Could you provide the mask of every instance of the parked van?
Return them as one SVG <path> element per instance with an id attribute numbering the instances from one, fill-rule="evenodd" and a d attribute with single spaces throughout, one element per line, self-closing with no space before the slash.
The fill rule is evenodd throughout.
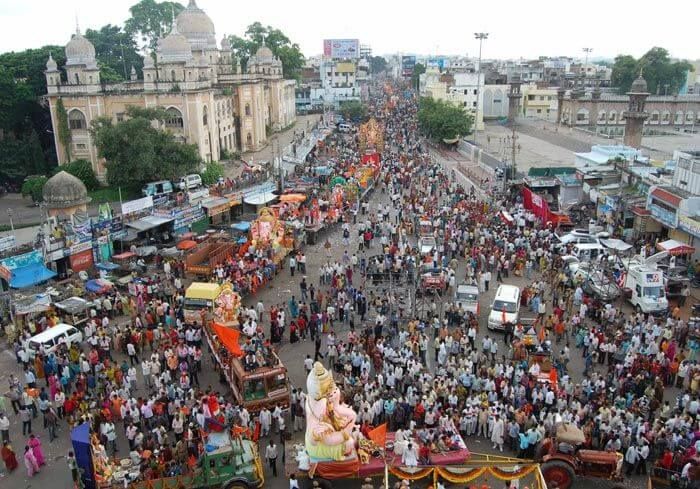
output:
<path id="1" fill-rule="evenodd" d="M 463 283 L 458 285 L 454 297 L 454 303 L 457 307 L 461 307 L 463 311 L 471 313 L 478 317 L 479 313 L 479 291 L 477 286 Z"/>
<path id="2" fill-rule="evenodd" d="M 576 243 L 573 247 L 571 254 L 576 257 L 581 262 L 597 261 L 604 254 L 605 248 L 599 243 Z"/>
<path id="3" fill-rule="evenodd" d="M 151 182 L 144 185 L 142 189 L 142 193 L 144 197 L 153 196 L 164 195 L 172 193 L 174 189 L 172 183 L 166 179 L 161 181 Z"/>
<path id="4" fill-rule="evenodd" d="M 512 285 L 500 285 L 497 291 L 492 304 L 487 324 L 488 329 L 503 330 L 505 323 L 517 324 L 519 317 L 520 300 L 521 292 L 519 287 Z"/>
<path id="5" fill-rule="evenodd" d="M 56 351 L 61 343 L 65 343 L 67 348 L 74 343 L 78 343 L 82 342 L 83 336 L 81 332 L 74 326 L 62 323 L 60 323 L 55 326 L 48 329 L 32 337 L 28 341 L 28 350 L 36 354 L 40 351 L 42 346 L 44 353 L 51 353 Z"/>
<path id="6" fill-rule="evenodd" d="M 199 174 L 190 174 L 185 176 L 180 179 L 177 185 L 179 189 L 185 191 L 194 189 L 199 187 L 203 185 L 201 177 Z"/>
<path id="7" fill-rule="evenodd" d="M 352 131 L 352 126 L 348 124 L 344 123 L 340 123 L 338 126 L 338 130 L 341 132 L 346 133 L 348 133 Z"/>

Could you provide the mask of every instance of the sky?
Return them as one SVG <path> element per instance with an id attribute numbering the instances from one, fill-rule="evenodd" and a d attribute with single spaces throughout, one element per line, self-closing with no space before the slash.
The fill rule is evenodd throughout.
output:
<path id="1" fill-rule="evenodd" d="M 306 57 L 322 53 L 322 40 L 328 38 L 358 38 L 362 44 L 371 45 L 374 54 L 462 55 L 477 56 L 479 47 L 473 32 L 488 32 L 490 37 L 483 43 L 483 58 L 511 59 L 558 55 L 584 58 L 583 47 L 592 48 L 591 58 L 611 58 L 620 53 L 640 56 L 653 46 L 666 47 L 674 58 L 700 59 L 698 44 L 693 42 L 700 5 L 698 0 L 676 0 L 672 5 L 672 12 L 660 12 L 664 4 L 656 2 L 653 7 L 645 7 L 646 2 L 637 0 L 591 0 L 576 2 L 544 0 L 525 2 L 513 0 L 488 1 L 440 0 L 353 0 L 342 2 L 327 0 L 269 0 L 265 2 L 234 0 L 197 0 L 198 6 L 206 11 L 214 22 L 218 40 L 224 34 L 242 35 L 246 26 L 255 21 L 281 29 L 294 42 L 298 43 Z M 82 30 L 100 27 L 108 23 L 121 25 L 129 16 L 128 8 L 138 0 L 0 0 L 0 52 L 15 51 L 51 44 L 64 45 L 75 30 L 76 16 Z"/>

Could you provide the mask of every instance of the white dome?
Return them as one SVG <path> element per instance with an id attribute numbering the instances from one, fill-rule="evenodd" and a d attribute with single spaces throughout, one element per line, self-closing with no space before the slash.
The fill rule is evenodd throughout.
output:
<path id="1" fill-rule="evenodd" d="M 91 42 L 81 35 L 80 31 L 77 31 L 73 36 L 65 48 L 66 62 L 66 66 L 77 65 L 91 65 L 95 63 L 95 48 Z"/>
<path id="2" fill-rule="evenodd" d="M 169 35 L 159 41 L 157 54 L 159 62 L 163 63 L 172 62 L 185 62 L 192 59 L 192 52 L 190 44 L 186 38 L 186 37 L 179 33 L 176 25 Z"/>
<path id="3" fill-rule="evenodd" d="M 255 56 L 260 60 L 266 60 L 264 61 L 271 60 L 274 56 L 274 55 L 270 48 L 263 44 L 256 52 Z"/>
<path id="4" fill-rule="evenodd" d="M 213 22 L 206 13 L 197 6 L 195 0 L 190 0 L 187 8 L 180 13 L 176 19 L 177 30 L 184 35 L 191 44 L 193 50 L 198 50 L 217 49 L 217 44 L 215 36 L 215 28 Z"/>
<path id="5" fill-rule="evenodd" d="M 49 71 L 57 71 L 57 64 L 53 58 L 51 52 L 49 58 L 47 61 L 46 66 L 46 70 Z"/>

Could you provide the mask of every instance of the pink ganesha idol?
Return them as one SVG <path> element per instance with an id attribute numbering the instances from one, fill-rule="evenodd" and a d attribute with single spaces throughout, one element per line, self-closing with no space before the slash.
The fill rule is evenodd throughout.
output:
<path id="1" fill-rule="evenodd" d="M 347 459 L 354 455 L 355 447 L 351 433 L 356 424 L 356 412 L 346 404 L 340 402 L 340 391 L 334 381 L 332 374 L 320 362 L 316 362 L 307 379 L 306 420 L 305 446 L 310 458 L 314 461 L 339 461 Z"/>

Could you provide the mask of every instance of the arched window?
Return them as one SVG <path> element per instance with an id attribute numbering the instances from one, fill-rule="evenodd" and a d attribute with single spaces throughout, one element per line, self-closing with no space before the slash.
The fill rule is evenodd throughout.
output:
<path id="1" fill-rule="evenodd" d="M 617 115 L 616 111 L 610 111 L 608 118 L 609 122 L 614 123 L 616 123 L 617 119 Z"/>
<path id="2" fill-rule="evenodd" d="M 93 77 L 91 76 L 89 76 L 89 82 L 91 85 L 93 81 Z"/>
<path id="3" fill-rule="evenodd" d="M 251 109 L 249 104 L 246 104 L 245 107 L 245 114 L 246 116 L 250 116 L 251 114 Z"/>
<path id="4" fill-rule="evenodd" d="M 584 109 L 583 108 L 578 110 L 576 117 L 576 121 L 579 122 L 585 122 L 589 120 L 589 111 L 586 109 Z"/>
<path id="5" fill-rule="evenodd" d="M 675 119 L 674 123 L 677 124 L 682 124 L 684 120 L 684 113 L 681 111 L 677 111 L 675 115 Z"/>
<path id="6" fill-rule="evenodd" d="M 606 113 L 603 109 L 603 111 L 600 111 L 598 115 L 598 122 L 604 123 L 606 120 Z"/>
<path id="7" fill-rule="evenodd" d="M 146 77 L 147 81 L 151 81 L 151 74 L 147 74 Z"/>
<path id="8" fill-rule="evenodd" d="M 182 129 L 184 126 L 182 114 L 177 108 L 172 107 L 167 110 L 167 117 L 165 120 L 165 126 L 169 128 L 173 128 Z"/>
<path id="9" fill-rule="evenodd" d="M 208 110 L 206 106 L 204 106 L 203 111 L 203 126 L 207 126 L 208 124 Z"/>
<path id="10" fill-rule="evenodd" d="M 251 133 L 247 133 L 246 138 L 246 142 L 248 147 L 252 146 L 253 142 L 252 136 Z"/>
<path id="11" fill-rule="evenodd" d="M 671 116 L 669 111 L 665 110 L 662 115 L 662 120 L 663 124 L 667 124 L 670 122 L 670 118 Z"/>
<path id="12" fill-rule="evenodd" d="M 71 130 L 87 130 L 87 125 L 86 120 L 84 114 L 80 110 L 74 109 L 68 114 L 68 118 L 69 126 Z"/>
<path id="13" fill-rule="evenodd" d="M 175 70 L 171 70 L 171 81 L 176 81 L 176 79 Z"/>
<path id="14" fill-rule="evenodd" d="M 693 123 L 694 119 L 695 121 L 695 116 L 694 112 L 690 111 L 686 112 L 686 122 L 689 123 Z"/>
<path id="15" fill-rule="evenodd" d="M 75 82 L 76 84 L 80 84 L 79 74 L 77 73 L 75 73 Z"/>
<path id="16" fill-rule="evenodd" d="M 659 111 L 653 111 L 651 114 L 650 122 L 657 124 L 659 123 L 660 119 L 660 115 Z"/>

